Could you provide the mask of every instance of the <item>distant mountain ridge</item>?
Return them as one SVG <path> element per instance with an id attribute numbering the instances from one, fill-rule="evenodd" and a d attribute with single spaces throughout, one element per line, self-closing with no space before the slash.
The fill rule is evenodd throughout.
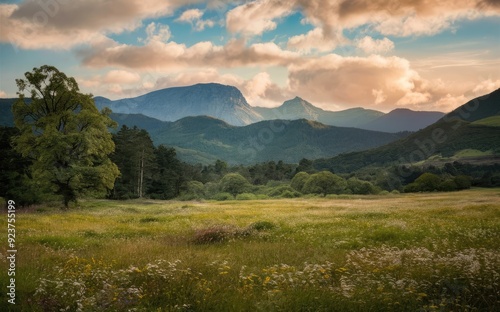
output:
<path id="1" fill-rule="evenodd" d="M 176 87 L 163 89 L 151 92 L 137 97 L 113 101 L 102 97 L 97 97 L 94 99 L 97 107 L 100 109 L 107 106 L 115 113 L 136 114 L 141 114 L 164 121 L 174 121 L 189 116 L 196 116 L 205 115 L 220 119 L 234 125 L 245 125 L 261 120 L 261 116 L 253 110 L 241 93 L 236 87 L 212 83 L 206 84 L 199 84 L 183 87 Z"/>
<path id="2" fill-rule="evenodd" d="M 445 114 L 436 112 L 417 112 L 406 110 L 410 113 L 400 117 L 395 113 L 379 121 L 376 120 L 387 115 L 382 112 L 358 107 L 336 112 L 324 110 L 299 97 L 284 102 L 281 106 L 273 108 L 257 107 L 251 106 L 236 87 L 212 83 L 188 86 L 168 88 L 155 91 L 133 98 L 123 99 L 113 101 L 99 96 L 94 98 L 96 105 L 99 109 L 109 107 L 114 113 L 131 114 L 141 114 L 164 121 L 175 121 L 185 117 L 194 116 L 210 116 L 224 121 L 232 125 L 240 126 L 247 125 L 260 121 L 278 119 L 289 120 L 306 119 L 320 122 L 327 125 L 346 127 L 352 127 L 385 132 L 414 131 L 426 127 L 439 119 Z"/>
<path id="3" fill-rule="evenodd" d="M 434 123 L 444 116 L 445 114 L 441 112 L 425 111 L 415 111 L 404 108 L 398 108 L 367 123 L 360 127 L 364 129 L 388 132 L 413 131 L 417 131 L 426 127 Z"/>

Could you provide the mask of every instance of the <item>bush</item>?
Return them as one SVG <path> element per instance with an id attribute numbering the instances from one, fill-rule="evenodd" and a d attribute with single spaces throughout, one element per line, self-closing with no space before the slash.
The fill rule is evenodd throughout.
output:
<path id="1" fill-rule="evenodd" d="M 343 178 L 328 171 L 321 171 L 323 172 L 316 173 L 309 176 L 302 189 L 303 193 L 322 194 L 324 197 L 328 194 L 340 194 L 344 192 L 347 185 L 346 181 Z"/>
<path id="2" fill-rule="evenodd" d="M 308 173 L 304 172 L 298 172 L 293 178 L 291 182 L 291 187 L 295 190 L 299 192 L 302 192 L 304 186 L 310 175 Z"/>
<path id="3" fill-rule="evenodd" d="M 235 235 L 236 231 L 235 228 L 227 225 L 215 225 L 208 228 L 197 230 L 194 235 L 192 242 L 196 244 L 207 244 L 220 243 L 226 241 Z"/>
<path id="4" fill-rule="evenodd" d="M 448 192 L 452 191 L 456 191 L 458 188 L 456 183 L 451 179 L 448 179 L 439 184 L 439 190 L 441 191 Z"/>
<path id="5" fill-rule="evenodd" d="M 233 195 L 230 194 L 226 192 L 221 192 L 223 193 L 218 193 L 213 196 L 212 199 L 220 201 L 230 200 L 234 199 Z"/>
<path id="6" fill-rule="evenodd" d="M 229 193 L 235 196 L 238 194 L 243 193 L 248 190 L 249 187 L 251 186 L 249 182 L 242 175 L 235 173 L 229 173 L 222 178 L 220 182 L 220 187 L 221 191 Z"/>
<path id="7" fill-rule="evenodd" d="M 280 185 L 280 186 L 273 188 L 267 192 L 267 195 L 271 197 L 283 197 L 287 198 L 300 197 L 300 193 L 299 193 L 289 185 Z"/>
<path id="8" fill-rule="evenodd" d="M 469 189 L 471 188 L 472 181 L 471 177 L 464 175 L 458 175 L 460 176 L 456 176 L 453 181 L 456 185 L 458 190 Z"/>
<path id="9" fill-rule="evenodd" d="M 257 199 L 256 195 L 255 195 L 251 193 L 241 193 L 243 194 L 238 194 L 236 197 L 237 200 L 253 200 Z"/>

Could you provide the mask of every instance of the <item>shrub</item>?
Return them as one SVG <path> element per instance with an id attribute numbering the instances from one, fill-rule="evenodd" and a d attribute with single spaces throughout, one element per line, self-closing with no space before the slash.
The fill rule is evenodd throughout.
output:
<path id="1" fill-rule="evenodd" d="M 291 182 L 291 187 L 295 190 L 299 192 L 302 192 L 304 186 L 310 175 L 308 173 L 304 172 L 298 172 L 293 178 Z"/>
<path id="2" fill-rule="evenodd" d="M 241 175 L 236 173 L 229 173 L 222 178 L 220 182 L 220 189 L 224 192 L 231 193 L 234 197 L 238 194 L 243 193 L 250 187 L 250 183 Z"/>
<path id="3" fill-rule="evenodd" d="M 219 243 L 224 241 L 228 239 L 232 236 L 232 229 L 226 226 L 213 226 L 208 228 L 197 230 L 194 235 L 192 242 L 196 244 L 206 244 Z"/>
<path id="4" fill-rule="evenodd" d="M 324 171 L 310 175 L 303 187 L 303 193 L 322 194 L 324 197 L 328 194 L 338 194 L 342 193 L 345 189 L 347 184 L 343 178 L 328 171 Z"/>
<path id="5" fill-rule="evenodd" d="M 257 199 L 256 195 L 255 195 L 251 193 L 241 193 L 243 194 L 238 194 L 236 197 L 237 200 L 253 200 Z"/>
<path id="6" fill-rule="evenodd" d="M 456 191 L 458 188 L 456 183 L 451 179 L 447 179 L 439 184 L 439 188 L 438 189 L 445 192 Z"/>
<path id="7" fill-rule="evenodd" d="M 226 192 L 221 192 L 223 193 L 218 193 L 213 196 L 212 198 L 215 200 L 221 201 L 230 200 L 234 199 L 233 195 L 230 194 Z"/>

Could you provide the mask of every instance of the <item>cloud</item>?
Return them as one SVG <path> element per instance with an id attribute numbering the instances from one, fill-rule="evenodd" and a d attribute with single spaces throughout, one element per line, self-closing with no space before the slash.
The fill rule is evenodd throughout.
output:
<path id="1" fill-rule="evenodd" d="M 473 19 L 485 16 L 500 15 L 500 6 L 496 0 L 446 0 L 433 2 L 418 0 L 403 0 L 397 1 L 375 0 L 341 0 L 337 1 L 323 0 L 296 0 L 296 4 L 301 7 L 308 21 L 317 26 L 323 27 L 325 35 L 329 35 L 331 30 L 346 29 L 352 29 L 363 25 L 369 26 L 384 35 L 406 36 L 435 34 L 451 27 L 455 21 L 463 19 Z"/>
<path id="2" fill-rule="evenodd" d="M 329 54 L 322 57 L 310 60 L 298 65 L 294 64 L 289 67 L 289 89 L 294 91 L 300 96 L 305 98 L 326 108 L 344 108 L 356 106 L 360 106 L 382 110 L 391 110 L 395 105 L 416 109 L 432 109 L 439 100 L 447 94 L 446 89 L 440 85 L 423 79 L 412 67 L 408 60 L 396 56 L 386 57 L 378 55 L 371 55 L 367 57 L 344 57 L 334 54 Z"/>
<path id="3" fill-rule="evenodd" d="M 473 88 L 472 92 L 475 94 L 481 95 L 490 93 L 500 88 L 500 79 L 498 80 L 496 80 L 488 79 L 483 81 Z"/>
<path id="4" fill-rule="evenodd" d="M 171 35 L 171 33 L 168 25 L 157 24 L 153 22 L 151 22 L 146 28 L 146 32 L 147 36 L 146 40 L 143 41 L 147 42 L 154 41 L 166 42 L 170 39 Z"/>
<path id="5" fill-rule="evenodd" d="M 226 27 L 229 32 L 234 33 L 240 33 L 247 36 L 252 36 L 259 35 L 267 31 L 274 30 L 277 26 L 275 19 L 277 19 L 286 16 L 292 13 L 292 9 L 294 5 L 293 1 L 260 0 L 256 1 L 252 1 L 236 7 L 228 12 L 226 18 Z"/>
<path id="6" fill-rule="evenodd" d="M 49 0 L 47 1 L 25 1 L 18 4 L 0 4 L 0 42 L 9 42 L 23 49 L 68 49 L 76 45 L 102 40 L 107 34 L 133 30 L 141 25 L 143 19 L 170 15 L 176 8 L 186 3 L 197 2 L 186 0 L 163 1 L 149 0 L 117 0 L 112 2 L 105 0 L 95 0 L 91 1 L 81 0 Z"/>
<path id="7" fill-rule="evenodd" d="M 204 13 L 199 9 L 190 9 L 185 11 L 181 14 L 181 15 L 177 20 L 177 21 L 182 22 L 192 22 L 199 19 L 203 16 Z"/>
<path id="8" fill-rule="evenodd" d="M 299 55 L 293 52 L 283 50 L 274 43 L 255 43 L 247 47 L 244 40 L 230 40 L 225 46 L 217 46 L 210 42 L 200 42 L 189 47 L 175 42 L 164 42 L 153 40 L 142 46 L 134 46 L 108 41 L 85 50 L 79 51 L 84 64 L 91 67 L 102 67 L 115 66 L 138 69 L 149 69 L 176 70 L 184 68 L 209 67 L 224 67 L 228 68 L 240 66 L 249 66 L 260 65 L 265 66 L 280 65 L 284 66 L 299 59 Z"/>
<path id="9" fill-rule="evenodd" d="M 184 11 L 178 19 L 175 20 L 178 22 L 183 22 L 191 24 L 196 31 L 201 31 L 205 29 L 205 27 L 213 27 L 215 24 L 215 22 L 209 19 L 207 20 L 203 20 L 201 19 L 204 14 L 203 10 L 197 9 L 190 9 L 185 11 Z"/>
<path id="10" fill-rule="evenodd" d="M 107 83 L 130 84 L 135 83 L 141 80 L 141 78 L 139 74 L 123 70 L 110 70 L 103 78 L 103 83 Z"/>
<path id="11" fill-rule="evenodd" d="M 379 54 L 383 54 L 392 51 L 394 48 L 394 43 L 387 38 L 379 39 L 374 39 L 370 36 L 366 36 L 356 41 L 356 46 L 363 51 L 368 54 L 373 54 L 371 53 Z"/>
<path id="12" fill-rule="evenodd" d="M 7 97 L 7 93 L 5 91 L 1 90 L 0 91 L 0 98 L 6 98 Z"/>
<path id="13" fill-rule="evenodd" d="M 340 43 L 345 43 L 346 39 L 342 35 L 341 33 L 338 33 L 336 37 L 329 36 L 325 36 L 323 29 L 318 27 L 308 32 L 309 33 L 293 36 L 288 40 L 287 47 L 290 49 L 296 50 L 304 53 L 308 53 L 314 50 L 320 52 L 324 52 L 333 50 Z"/>

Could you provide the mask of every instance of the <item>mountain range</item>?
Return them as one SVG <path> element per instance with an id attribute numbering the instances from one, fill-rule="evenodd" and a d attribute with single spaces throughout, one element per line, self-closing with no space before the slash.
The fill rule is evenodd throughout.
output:
<path id="1" fill-rule="evenodd" d="M 236 88 L 214 84 L 201 84 L 193 86 L 159 90 L 137 98 L 113 101 L 100 97 L 94 98 L 98 107 L 109 107 L 114 111 L 110 116 L 120 125 L 137 126 L 149 132 L 155 144 L 164 144 L 175 147 L 181 159 L 193 163 L 213 163 L 217 158 L 233 164 L 247 164 L 264 161 L 279 160 L 297 163 L 301 158 L 316 159 L 315 166 L 319 169 L 328 169 L 338 172 L 351 172 L 367 166 L 384 166 L 401 162 L 413 163 L 441 157 L 451 157 L 465 150 L 471 150 L 495 156 L 500 154 L 500 89 L 482 97 L 472 100 L 446 115 L 438 112 L 416 112 L 404 109 L 398 109 L 386 114 L 372 110 L 356 108 L 339 112 L 332 112 L 321 109 L 298 97 L 288 101 L 276 108 L 251 107 Z M 11 107 L 15 99 L 0 99 L 0 125 L 13 126 Z M 211 112 L 229 118 L 238 125 L 210 116 Z M 159 118 L 181 118 L 174 121 L 166 121 L 147 116 L 145 112 Z M 170 95 L 169 104 L 161 104 L 165 95 Z M 194 103 L 195 99 L 201 100 L 205 97 L 209 99 L 202 104 Z M 409 129 L 416 130 L 424 128 L 414 133 L 398 131 Z M 198 108 L 208 115 L 201 116 L 196 112 Z M 218 103 L 227 109 L 217 109 Z M 349 127 L 332 126 L 327 123 L 340 125 Z M 182 117 L 186 113 L 195 115 Z M 165 105 L 172 110 L 164 110 Z M 220 96 L 216 90 L 222 90 Z"/>
<path id="2" fill-rule="evenodd" d="M 175 87 L 154 91 L 137 97 L 117 100 L 113 101 L 103 97 L 94 97 L 97 108 L 109 107 L 114 113 L 131 114 L 140 114 L 164 121 L 175 121 L 185 117 L 196 116 L 210 116 L 224 121 L 231 125 L 240 126 L 248 125 L 260 121 L 278 119 L 289 120 L 306 119 L 320 122 L 327 125 L 346 127 L 355 127 L 369 130 L 389 132 L 414 131 L 424 128 L 441 118 L 444 114 L 439 112 L 423 112 L 408 110 L 396 110 L 387 114 L 379 111 L 360 108 L 354 108 L 336 112 L 324 110 L 298 97 L 284 102 L 281 106 L 274 108 L 255 107 L 250 105 L 239 90 L 236 87 L 212 83 L 180 87 Z"/>

